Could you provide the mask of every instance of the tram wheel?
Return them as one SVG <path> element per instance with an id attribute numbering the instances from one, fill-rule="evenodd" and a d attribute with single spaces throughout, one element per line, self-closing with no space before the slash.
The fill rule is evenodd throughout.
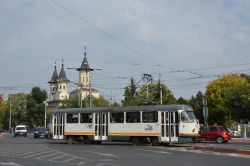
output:
<path id="1" fill-rule="evenodd" d="M 140 137 L 132 137 L 131 140 L 132 144 L 137 146 L 140 145 L 141 145 L 141 141 Z"/>
<path id="2" fill-rule="evenodd" d="M 85 143 L 87 144 L 91 144 L 92 142 L 88 137 L 87 135 L 85 138 Z"/>
<path id="3" fill-rule="evenodd" d="M 68 136 L 67 139 L 67 143 L 70 144 L 74 144 L 75 143 L 74 138 L 73 136 Z"/>
<path id="4" fill-rule="evenodd" d="M 159 146 L 160 145 L 159 140 L 157 137 L 153 137 L 151 140 L 152 144 L 152 146 Z"/>

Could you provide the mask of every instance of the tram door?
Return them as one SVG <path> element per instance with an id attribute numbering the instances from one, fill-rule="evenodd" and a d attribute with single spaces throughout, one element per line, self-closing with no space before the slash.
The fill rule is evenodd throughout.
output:
<path id="1" fill-rule="evenodd" d="M 178 142 L 179 129 L 178 122 L 178 112 L 162 112 L 161 115 L 162 119 L 161 136 L 161 142 Z"/>
<path id="2" fill-rule="evenodd" d="M 64 122 L 65 124 L 64 118 L 64 114 L 55 114 L 57 115 L 53 115 L 52 123 L 53 125 L 53 139 L 64 139 Z"/>
<path id="3" fill-rule="evenodd" d="M 95 133 L 94 140 L 99 141 L 103 141 L 108 139 L 107 135 L 108 131 L 107 122 L 108 124 L 108 114 L 106 113 L 96 113 L 95 116 Z"/>

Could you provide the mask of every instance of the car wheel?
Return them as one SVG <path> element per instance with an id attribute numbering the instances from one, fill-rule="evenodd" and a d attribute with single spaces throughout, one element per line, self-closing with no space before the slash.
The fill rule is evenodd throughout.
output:
<path id="1" fill-rule="evenodd" d="M 216 138 L 217 143 L 224 143 L 224 141 L 223 137 L 219 136 Z"/>

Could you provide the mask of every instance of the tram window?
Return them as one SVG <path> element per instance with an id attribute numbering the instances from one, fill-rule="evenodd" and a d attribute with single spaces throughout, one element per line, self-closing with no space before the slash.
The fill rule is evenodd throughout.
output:
<path id="1" fill-rule="evenodd" d="M 145 123 L 154 123 L 158 122 L 158 112 L 142 112 L 142 122 Z"/>
<path id="2" fill-rule="evenodd" d="M 78 123 L 78 114 L 67 114 L 67 123 Z"/>
<path id="3" fill-rule="evenodd" d="M 166 118 L 165 121 L 167 125 L 168 123 L 168 118 L 169 120 L 168 115 L 170 113 L 166 112 L 165 114 Z M 164 123 L 164 112 L 162 112 L 162 123 Z"/>
<path id="4" fill-rule="evenodd" d="M 126 115 L 126 122 L 129 123 L 140 123 L 140 112 L 127 112 Z"/>
<path id="5" fill-rule="evenodd" d="M 110 122 L 113 123 L 123 123 L 124 121 L 124 113 L 111 113 L 111 117 Z"/>
<path id="6" fill-rule="evenodd" d="M 175 112 L 175 123 L 179 123 L 179 117 L 178 112 Z"/>
<path id="7" fill-rule="evenodd" d="M 81 113 L 80 119 L 80 123 L 92 123 L 92 117 L 93 119 L 92 113 Z"/>
<path id="8" fill-rule="evenodd" d="M 181 121 L 185 123 L 192 123 L 196 121 L 196 119 L 194 113 L 190 111 L 183 111 L 181 114 Z"/>

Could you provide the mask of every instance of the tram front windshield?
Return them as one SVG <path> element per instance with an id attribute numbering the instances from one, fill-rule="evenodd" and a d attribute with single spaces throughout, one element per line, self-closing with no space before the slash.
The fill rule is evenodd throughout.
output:
<path id="1" fill-rule="evenodd" d="M 193 111 L 183 111 L 181 114 L 181 121 L 185 123 L 192 123 L 196 122 L 196 118 Z"/>

